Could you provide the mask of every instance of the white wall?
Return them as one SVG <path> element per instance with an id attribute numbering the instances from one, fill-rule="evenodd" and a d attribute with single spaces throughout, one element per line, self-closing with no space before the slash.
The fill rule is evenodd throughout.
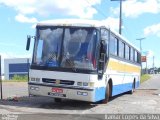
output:
<path id="1" fill-rule="evenodd" d="M 27 62 L 28 58 L 14 58 L 12 59 L 4 59 L 4 78 L 5 80 L 9 80 L 9 64 L 23 63 L 27 63 L 28 61 Z M 31 59 L 29 59 L 29 63 L 31 63 Z"/>

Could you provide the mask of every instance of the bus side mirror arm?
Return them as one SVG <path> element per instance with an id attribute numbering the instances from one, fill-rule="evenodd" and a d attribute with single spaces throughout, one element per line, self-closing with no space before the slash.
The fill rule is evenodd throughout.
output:
<path id="1" fill-rule="evenodd" d="M 27 41 L 26 50 L 28 51 L 30 47 L 31 38 L 32 37 L 28 35 L 27 37 Z"/>
<path id="2" fill-rule="evenodd" d="M 35 36 L 32 36 L 28 35 L 27 38 L 26 50 L 28 51 L 30 48 L 31 37 L 32 38 L 36 39 L 35 38 Z"/>

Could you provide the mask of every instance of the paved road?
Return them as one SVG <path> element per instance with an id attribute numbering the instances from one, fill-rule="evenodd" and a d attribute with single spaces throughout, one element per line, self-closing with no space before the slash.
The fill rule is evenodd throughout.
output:
<path id="1" fill-rule="evenodd" d="M 146 81 L 141 85 L 139 89 L 160 89 L 160 75 L 159 74 L 155 74 L 154 76 L 153 74 L 150 80 Z"/>
<path id="2" fill-rule="evenodd" d="M 140 88 L 138 90 L 137 89 L 133 95 L 127 94 L 123 94 L 115 97 L 107 104 L 96 104 L 84 102 L 77 101 L 67 100 L 62 101 L 62 103 L 55 103 L 53 99 L 54 98 L 34 97 L 21 97 L 18 102 L 10 101 L 5 101 L 7 100 L 0 101 L 0 114 L 12 113 L 19 114 L 36 114 L 38 118 L 42 118 L 45 116 L 41 114 L 49 114 L 47 119 L 49 119 L 53 117 L 49 115 L 55 114 L 54 118 L 67 119 L 73 118 L 73 116 L 67 114 L 75 114 L 74 118 L 78 120 L 83 116 L 81 115 L 92 114 L 113 114 L 119 113 L 117 114 L 130 113 L 136 114 L 145 113 L 159 113 L 160 115 L 160 98 L 159 94 L 160 84 L 159 79 L 160 81 L 160 75 L 154 75 L 151 79 L 142 84 Z M 100 119 L 100 117 L 105 117 L 103 116 L 99 116 L 93 117 L 93 115 L 86 117 L 89 119 Z M 61 118 L 59 114 L 64 114 L 66 115 L 61 115 Z M 30 120 L 32 120 L 33 117 L 32 116 Z"/>
<path id="3" fill-rule="evenodd" d="M 154 90 L 155 88 L 156 92 L 155 90 L 155 94 L 160 95 L 160 74 L 154 74 L 156 75 L 152 75 L 151 79 L 146 81 L 142 84 L 141 85 L 139 88 L 139 89 L 146 90 L 144 89 L 150 90 Z"/>

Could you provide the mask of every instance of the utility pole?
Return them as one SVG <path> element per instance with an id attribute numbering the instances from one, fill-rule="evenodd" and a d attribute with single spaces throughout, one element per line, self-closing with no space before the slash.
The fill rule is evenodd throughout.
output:
<path id="1" fill-rule="evenodd" d="M 122 0 L 120 0 L 120 13 L 119 17 L 120 15 L 119 20 L 119 34 L 121 34 L 122 30 Z"/>
<path id="2" fill-rule="evenodd" d="M 145 39 L 146 38 L 137 38 L 139 39 L 135 39 L 140 41 L 140 52 L 142 56 L 142 46 L 141 41 Z M 143 73 L 142 69 L 143 70 L 142 66 L 142 62 L 141 64 L 141 76 Z M 146 60 L 146 62 L 147 62 L 147 61 Z M 146 65 L 147 67 L 147 64 Z"/>
<path id="3" fill-rule="evenodd" d="M 120 1 L 120 7 L 119 20 L 119 34 L 123 33 L 122 32 L 122 1 L 126 1 L 124 0 L 110 0 L 113 1 Z"/>
<path id="4" fill-rule="evenodd" d="M 153 57 L 153 68 L 155 74 L 154 62 L 154 55 Z"/>
<path id="5" fill-rule="evenodd" d="M 147 63 L 147 55 L 146 57 L 146 74 L 148 74 L 148 70 Z"/>
<path id="6" fill-rule="evenodd" d="M 0 57 L 0 95 L 1 99 L 3 99 L 3 95 L 2 86 L 2 81 L 1 74 L 2 76 L 1 71 L 1 54 Z"/>

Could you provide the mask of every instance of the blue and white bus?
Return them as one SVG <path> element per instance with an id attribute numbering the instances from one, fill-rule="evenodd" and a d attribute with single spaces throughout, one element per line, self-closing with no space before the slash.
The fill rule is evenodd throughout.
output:
<path id="1" fill-rule="evenodd" d="M 29 50 L 30 42 L 31 38 L 35 38 L 34 46 L 32 63 L 29 72 L 29 94 L 33 95 L 51 97 L 55 98 L 55 101 L 61 101 L 61 99 L 68 99 L 95 102 L 99 101 L 108 102 L 109 98 L 116 95 L 126 92 L 133 93 L 134 89 L 138 87 L 140 83 L 141 61 L 141 55 L 138 49 L 127 41 L 126 39 L 106 26 L 102 22 L 91 20 L 80 20 L 67 19 L 63 20 L 57 20 L 41 22 L 37 24 L 36 29 L 36 36 L 28 36 L 27 44 L 26 49 Z"/>

